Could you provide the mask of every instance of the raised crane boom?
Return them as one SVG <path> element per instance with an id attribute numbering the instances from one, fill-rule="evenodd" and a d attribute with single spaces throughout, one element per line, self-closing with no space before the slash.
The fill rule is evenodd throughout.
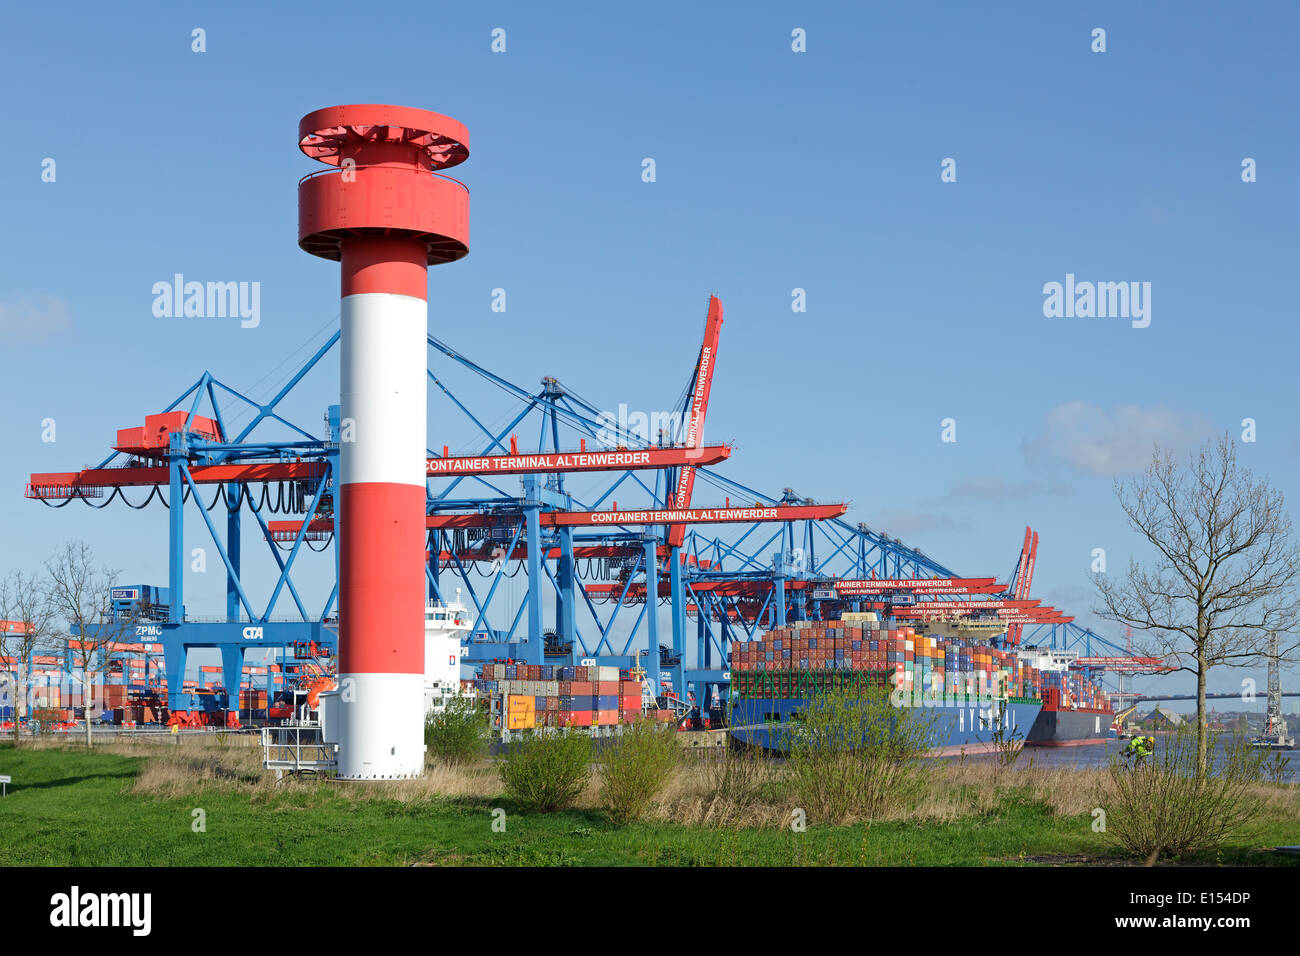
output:
<path id="1" fill-rule="evenodd" d="M 684 411 L 687 423 L 684 443 L 688 449 L 702 449 L 702 437 L 723 318 L 723 309 L 717 296 L 710 296 L 704 336 Z M 689 509 L 695 478 L 695 465 L 687 463 L 680 468 L 670 504 L 673 510 Z M 685 538 L 686 526 L 680 523 L 669 526 L 667 540 L 670 547 L 680 547 Z"/>
<path id="2" fill-rule="evenodd" d="M 1038 542 L 1038 535 L 1027 526 L 1025 537 L 1014 583 L 1013 597 L 1018 600 L 1025 600 L 1030 592 Z M 1017 646 L 1020 642 L 1023 629 L 1023 625 L 1017 622 L 1009 625 L 1007 639 L 1009 646 Z"/>

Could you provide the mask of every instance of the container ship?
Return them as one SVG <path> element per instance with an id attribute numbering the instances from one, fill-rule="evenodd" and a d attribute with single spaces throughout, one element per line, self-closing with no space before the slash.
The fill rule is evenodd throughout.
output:
<path id="1" fill-rule="evenodd" d="M 1026 739 L 1026 746 L 1060 747 L 1093 744 L 1118 737 L 1114 725 L 1116 716 L 1107 697 L 1096 685 L 1070 670 L 1078 655 L 1072 652 L 1027 647 L 1016 651 L 1020 660 L 1030 662 L 1044 677 L 1040 694 L 1043 706 L 1039 716 Z"/>
<path id="2" fill-rule="evenodd" d="M 771 630 L 751 641 L 733 643 L 729 702 L 731 735 L 740 743 L 780 751 L 789 724 L 814 696 L 834 690 L 854 691 L 865 685 L 887 688 L 898 706 L 924 708 L 930 727 L 932 753 L 939 756 L 992 751 L 1003 741 L 1021 740 L 1028 746 L 1050 746 L 1099 741 L 1111 735 L 1112 715 L 1100 688 L 1069 672 L 1069 655 L 1033 649 L 1018 652 L 943 633 L 921 634 L 911 627 L 882 628 L 873 613 L 863 612 L 835 621 L 801 621 Z"/>

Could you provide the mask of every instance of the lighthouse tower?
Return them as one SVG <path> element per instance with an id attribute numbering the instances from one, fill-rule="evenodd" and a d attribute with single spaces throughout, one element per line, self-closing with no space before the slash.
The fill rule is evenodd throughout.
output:
<path id="1" fill-rule="evenodd" d="M 423 773 L 427 413 L 428 266 L 454 261 L 468 254 L 468 191 L 461 183 L 440 173 L 468 158 L 468 133 L 459 122 L 426 110 L 374 104 L 329 107 L 307 114 L 298 125 L 301 151 L 331 167 L 303 177 L 299 185 L 299 245 L 306 252 L 341 263 L 340 473 L 335 476 L 339 539 L 339 642 L 338 775 L 351 780 L 402 779 Z"/>

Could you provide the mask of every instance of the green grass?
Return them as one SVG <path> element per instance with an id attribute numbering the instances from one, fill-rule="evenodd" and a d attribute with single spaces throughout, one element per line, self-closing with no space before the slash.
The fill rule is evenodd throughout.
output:
<path id="1" fill-rule="evenodd" d="M 1060 816 L 1011 787 L 991 811 L 942 824 L 905 822 L 837 827 L 811 826 L 803 833 L 771 828 L 715 829 L 648 822 L 618 826 L 598 810 L 575 810 L 552 814 L 522 813 L 502 799 L 467 798 L 412 801 L 350 799 L 337 784 L 318 782 L 250 792 L 210 788 L 180 800 L 131 793 L 132 784 L 146 758 L 63 750 L 14 749 L 0 744 L 0 770 L 17 781 L 0 805 L 0 845 L 7 865 L 155 866 L 160 865 L 397 865 L 416 863 L 448 865 L 1011 865 L 1066 859 L 1102 863 L 1123 860 L 1091 831 L 1089 815 Z M 1221 854 L 1200 859 L 1204 862 L 1288 864 L 1290 860 L 1257 851 L 1259 846 L 1300 842 L 1300 821 L 1271 820 L 1255 824 Z M 507 810 L 507 832 L 492 832 L 492 808 Z M 194 808 L 206 810 L 206 833 L 191 831 Z"/>

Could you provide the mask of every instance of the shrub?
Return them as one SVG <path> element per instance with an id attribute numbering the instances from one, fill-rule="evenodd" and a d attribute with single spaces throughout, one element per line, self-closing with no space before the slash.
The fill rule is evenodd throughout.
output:
<path id="1" fill-rule="evenodd" d="M 661 791 L 670 773 L 680 760 L 680 749 L 674 728 L 645 720 L 640 720 L 626 727 L 623 732 L 603 753 L 600 760 L 602 795 L 611 818 L 620 823 L 627 823 L 641 818 Z"/>
<path id="2" fill-rule="evenodd" d="M 1273 784 L 1281 786 L 1286 784 L 1290 766 L 1289 759 L 1279 752 L 1274 752 L 1270 758 L 1262 763 L 1261 770 L 1262 778 Z"/>
<path id="3" fill-rule="evenodd" d="M 460 766 L 474 763 L 486 756 L 488 745 L 488 717 L 474 699 L 460 697 L 449 700 L 442 712 L 429 715 L 425 724 L 424 739 L 430 755 L 448 766 Z"/>
<path id="4" fill-rule="evenodd" d="M 508 747 L 499 768 L 506 794 L 524 808 L 547 812 L 565 809 L 573 805 L 588 783 L 591 772 L 592 745 L 590 737 L 575 733 L 543 732 L 515 740 Z"/>
<path id="5" fill-rule="evenodd" d="M 1132 855 L 1152 860 L 1162 854 L 1176 856 L 1219 847 L 1230 834 L 1251 820 L 1259 812 L 1259 804 L 1250 794 L 1251 785 L 1259 779 L 1265 753 L 1252 747 L 1240 733 L 1227 738 L 1211 732 L 1207 748 L 1213 758 L 1204 776 L 1197 772 L 1197 743 L 1195 727 L 1184 727 L 1160 740 L 1155 753 L 1131 766 L 1121 755 L 1112 758 L 1109 775 L 1113 786 L 1112 809 L 1107 818 L 1107 831 Z"/>
<path id="6" fill-rule="evenodd" d="M 998 765 L 1005 769 L 1012 769 L 1022 755 L 1025 744 L 1024 734 L 1017 729 L 1013 731 L 1008 729 L 1006 715 L 1007 701 L 999 700 L 995 728 L 992 734 L 992 741 Z"/>
<path id="7" fill-rule="evenodd" d="M 785 742 L 788 750 L 786 778 L 792 795 L 814 822 L 843 823 L 879 817 L 921 793 L 929 768 L 925 759 L 933 732 L 933 717 L 921 708 L 893 706 L 888 689 L 868 688 L 857 694 L 839 691 L 816 696 L 785 729 Z"/>
<path id="8" fill-rule="evenodd" d="M 721 826 L 739 826 L 754 819 L 776 778 L 773 762 L 762 749 L 748 749 L 741 751 L 728 751 L 706 764 L 707 789 L 705 798 L 704 821 Z"/>

